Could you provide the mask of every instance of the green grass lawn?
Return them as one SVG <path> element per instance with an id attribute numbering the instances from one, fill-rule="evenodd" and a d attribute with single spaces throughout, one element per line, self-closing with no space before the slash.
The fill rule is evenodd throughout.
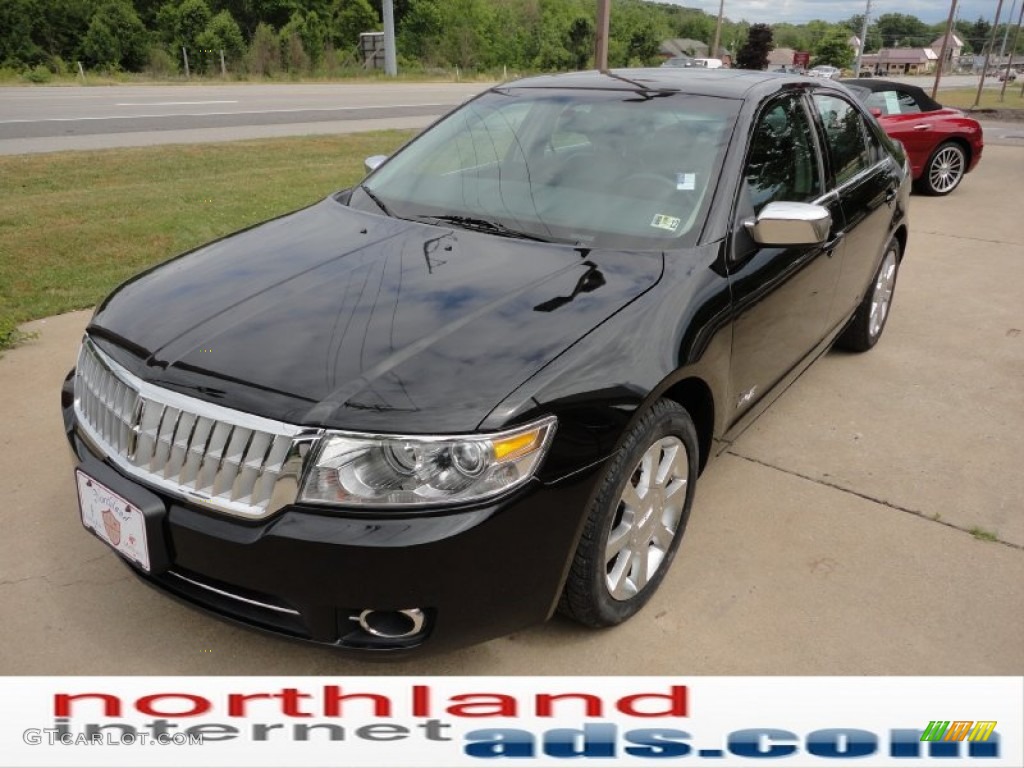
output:
<path id="1" fill-rule="evenodd" d="M 0 157 L 0 350 L 18 340 L 17 325 L 28 320 L 93 306 L 121 281 L 151 265 L 207 241 L 268 218 L 307 205 L 357 181 L 363 174 L 362 159 L 373 154 L 391 152 L 413 134 L 407 131 L 386 131 L 351 135 L 280 139 L 211 144 Z"/>
<path id="2" fill-rule="evenodd" d="M 1021 79 L 1007 84 L 1003 102 L 999 100 L 1001 83 L 992 78 L 986 80 L 986 86 L 983 91 L 979 107 L 989 109 L 1024 109 L 1024 100 L 1021 96 Z M 945 106 L 968 109 L 974 105 L 977 89 L 976 88 L 940 90 L 936 99 Z M 996 81 L 998 87 L 994 88 L 988 87 L 988 82 Z"/>

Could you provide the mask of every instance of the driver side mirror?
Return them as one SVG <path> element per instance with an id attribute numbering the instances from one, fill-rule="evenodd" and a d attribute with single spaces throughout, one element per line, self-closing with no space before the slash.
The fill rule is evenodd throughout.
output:
<path id="1" fill-rule="evenodd" d="M 375 155 L 367 157 L 364 161 L 364 166 L 367 173 L 369 173 L 375 170 L 388 159 L 388 155 Z"/>
<path id="2" fill-rule="evenodd" d="M 794 202 L 771 202 L 766 205 L 755 218 L 744 220 L 744 225 L 756 243 L 766 246 L 802 246 L 819 245 L 825 242 L 831 230 L 832 220 L 829 211 L 824 206 Z"/>

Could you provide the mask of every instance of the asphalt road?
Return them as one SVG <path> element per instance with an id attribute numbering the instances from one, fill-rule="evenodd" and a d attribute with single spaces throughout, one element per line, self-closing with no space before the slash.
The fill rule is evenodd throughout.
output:
<path id="1" fill-rule="evenodd" d="M 488 87 L 490 83 L 402 83 L 336 84 L 263 84 L 61 87 L 0 87 L 0 155 L 180 143 L 195 143 L 280 136 L 355 132 L 381 128 L 422 128 L 444 113 Z M 942 88 L 976 86 L 976 76 L 946 76 Z M 932 77 L 895 78 L 931 89 Z M 988 83 L 999 85 L 994 77 Z"/>
<path id="2" fill-rule="evenodd" d="M 970 88 L 976 88 L 981 75 L 943 75 L 940 79 L 939 90 Z M 917 85 L 930 93 L 934 83 L 934 74 L 930 75 L 883 77 L 887 79 Z M 996 76 L 987 76 L 985 83 L 986 88 L 999 88 L 1002 84 Z M 1014 85 L 1012 81 L 1007 87 L 1008 92 Z"/>
<path id="3" fill-rule="evenodd" d="M 421 127 L 484 89 L 488 84 L 422 83 L 378 83 L 370 84 L 324 84 L 68 87 L 0 87 L 0 154 L 10 154 L 166 143 L 177 143 L 327 132 L 351 132 L 377 127 Z"/>
<path id="4" fill-rule="evenodd" d="M 89 312 L 77 312 L 28 324 L 39 337 L 0 358 L 0 523 L 0 674 L 112 675 L 117 674 L 404 674 L 754 674 L 1017 675 L 1024 669 L 1024 412 L 1024 232 L 1019 225 L 1019 199 L 1004 193 L 1024 179 L 1024 146 L 988 146 L 979 168 L 949 197 L 912 199 L 910 240 L 885 337 L 866 355 L 832 352 L 813 365 L 700 479 L 688 534 L 660 591 L 638 616 L 615 630 L 589 631 L 561 619 L 459 652 L 390 664 L 371 664 L 226 624 L 154 592 L 136 580 L 109 549 L 81 528 L 59 410 L 60 381 L 72 365 Z"/>

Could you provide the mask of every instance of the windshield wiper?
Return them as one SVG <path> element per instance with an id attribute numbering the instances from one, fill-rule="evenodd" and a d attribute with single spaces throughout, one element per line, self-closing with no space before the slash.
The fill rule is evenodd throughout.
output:
<path id="1" fill-rule="evenodd" d="M 369 189 L 366 185 L 361 183 L 357 187 L 366 194 L 381 210 L 385 215 L 393 217 L 392 213 L 389 209 L 380 199 L 376 194 Z"/>
<path id="2" fill-rule="evenodd" d="M 420 218 L 451 224 L 464 229 L 491 233 L 499 236 L 545 242 L 551 241 L 543 237 L 516 230 L 498 222 L 476 217 L 457 215 L 441 215 L 439 216 L 428 216 Z"/>

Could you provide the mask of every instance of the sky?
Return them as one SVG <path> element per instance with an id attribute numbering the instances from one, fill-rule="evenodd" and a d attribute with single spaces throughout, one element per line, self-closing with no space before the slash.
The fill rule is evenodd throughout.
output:
<path id="1" fill-rule="evenodd" d="M 867 0 L 725 0 L 725 16 L 735 21 L 743 19 L 752 22 L 770 23 L 781 22 L 803 23 L 815 19 L 838 21 L 864 12 Z M 872 17 L 887 13 L 899 13 L 912 14 L 929 24 L 944 22 L 948 17 L 951 0 L 872 0 Z M 998 0 L 959 0 L 959 18 L 972 21 L 982 16 L 991 22 L 994 18 Z M 716 16 L 720 0 L 667 0 L 675 4 L 699 8 Z M 1016 4 L 1016 9 L 1013 13 L 1012 22 L 1016 22 L 1021 0 L 1005 0 L 1000 20 L 1005 21 L 1009 15 L 1011 4 Z"/>

